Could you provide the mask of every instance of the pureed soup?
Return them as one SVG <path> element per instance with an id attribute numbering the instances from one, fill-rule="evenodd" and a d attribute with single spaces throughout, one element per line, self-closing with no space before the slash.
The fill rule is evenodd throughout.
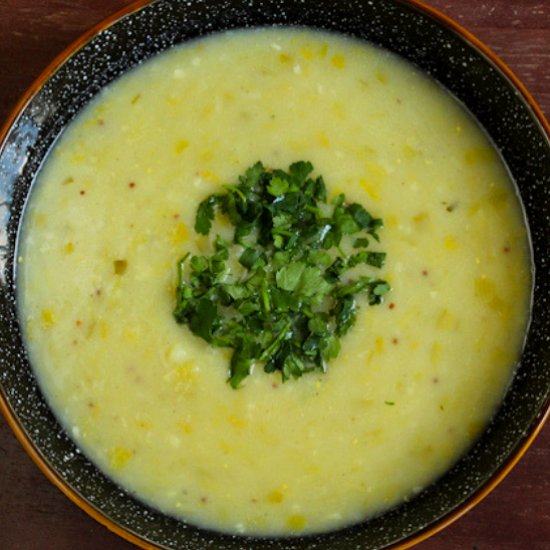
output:
<path id="1" fill-rule="evenodd" d="M 444 473 L 476 441 L 503 397 L 519 355 L 528 318 L 531 278 L 528 238 L 518 198 L 501 159 L 471 116 L 430 78 L 389 53 L 352 39 L 306 30 L 265 29 L 229 33 L 194 42 L 159 55 L 108 86 L 67 129 L 43 166 L 27 208 L 21 235 L 18 268 L 20 314 L 31 362 L 51 407 L 79 447 L 113 480 L 150 505 L 178 518 L 225 532 L 276 535 L 326 531 L 362 520 L 409 499 Z M 212 249 L 216 232 L 203 236 L 193 231 L 198 204 L 259 160 L 267 167 L 284 169 L 298 160 L 310 161 L 326 183 L 329 200 L 342 193 L 385 221 L 371 248 L 388 253 L 382 269 L 369 268 L 392 286 L 380 305 L 370 306 L 359 298 L 356 324 L 341 339 L 341 351 L 326 369 L 282 382 L 281 372 L 265 373 L 260 363 L 236 390 L 228 382 L 228 350 L 208 344 L 174 319 L 177 260 L 188 252 L 198 256 Z M 215 222 L 224 230 L 223 215 Z"/>

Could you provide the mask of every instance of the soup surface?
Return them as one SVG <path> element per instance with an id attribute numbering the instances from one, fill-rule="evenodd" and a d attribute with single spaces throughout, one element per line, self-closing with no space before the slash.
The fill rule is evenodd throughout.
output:
<path id="1" fill-rule="evenodd" d="M 473 442 L 490 420 L 511 378 L 527 322 L 531 283 L 528 240 L 518 199 L 503 164 L 488 139 L 459 104 L 426 75 L 384 51 L 342 37 L 302 30 L 238 31 L 195 42 L 159 55 L 107 87 L 70 125 L 47 159 L 28 204 L 21 237 L 18 269 L 21 318 L 33 368 L 54 411 L 81 449 L 114 481 L 164 513 L 223 531 L 260 534 L 289 534 L 324 531 L 364 519 L 412 497 L 446 471 Z M 257 161 L 281 169 L 298 160 L 309 160 L 323 176 L 331 196 L 342 192 L 385 221 L 380 248 L 388 253 L 381 274 L 393 287 L 381 306 L 361 305 L 356 325 L 342 340 L 342 350 L 326 372 L 282 383 L 280 373 L 264 374 L 260 364 L 237 391 L 227 383 L 227 351 L 211 346 L 174 321 L 176 262 L 186 252 L 202 254 L 214 238 L 194 234 L 194 216 L 201 200 Z"/>

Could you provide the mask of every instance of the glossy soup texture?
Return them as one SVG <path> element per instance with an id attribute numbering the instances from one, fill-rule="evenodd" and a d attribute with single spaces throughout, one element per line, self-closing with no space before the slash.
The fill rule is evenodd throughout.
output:
<path id="1" fill-rule="evenodd" d="M 480 435 L 504 395 L 519 354 L 528 317 L 531 282 L 529 247 L 521 207 L 504 165 L 483 132 L 459 104 L 426 75 L 382 50 L 341 37 L 309 31 L 273 29 L 230 33 L 175 48 L 133 70 L 105 89 L 70 125 L 47 159 L 28 204 L 21 236 L 18 269 L 20 315 L 33 368 L 53 410 L 81 449 L 110 477 L 139 498 L 170 515 L 226 532 L 261 534 L 293 534 L 325 531 L 361 520 L 411 498 L 448 469 Z M 174 321 L 176 262 L 186 252 L 207 253 L 215 234 L 201 238 L 192 230 L 198 202 L 260 159 L 267 166 L 285 168 L 296 160 L 309 160 L 324 177 L 330 196 L 342 192 L 384 220 L 379 248 L 387 252 L 386 266 L 379 272 L 393 287 L 381 306 L 361 305 L 356 325 L 342 340 L 342 351 L 327 370 L 282 384 L 280 374 L 265 374 L 260 364 L 238 391 L 227 385 L 227 350 L 211 347 Z"/>

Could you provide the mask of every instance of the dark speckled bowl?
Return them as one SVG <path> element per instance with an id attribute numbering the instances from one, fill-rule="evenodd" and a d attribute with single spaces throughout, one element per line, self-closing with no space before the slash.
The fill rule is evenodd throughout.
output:
<path id="1" fill-rule="evenodd" d="M 204 0 L 162 0 L 152 3 L 138 2 L 87 34 L 53 64 L 23 99 L 3 131 L 0 166 L 0 409 L 35 462 L 65 494 L 100 522 L 143 548 L 188 549 L 316 549 L 320 550 L 373 549 L 395 545 L 407 547 L 430 535 L 465 512 L 491 490 L 519 459 L 541 427 L 550 403 L 550 278 L 547 265 L 550 258 L 550 149 L 548 124 L 530 96 L 509 70 L 472 36 L 441 15 L 413 0 Z M 226 28 L 273 25 L 301 25 L 339 31 L 374 42 L 405 57 L 435 77 L 473 111 L 501 151 L 518 186 L 530 225 L 536 272 L 532 320 L 517 375 L 493 423 L 467 455 L 440 480 L 411 501 L 375 519 L 330 534 L 288 539 L 246 539 L 205 531 L 157 513 L 120 490 L 80 453 L 51 413 L 38 388 L 24 351 L 15 305 L 16 238 L 26 197 L 46 154 L 63 129 L 101 88 L 141 61 L 173 45 Z"/>

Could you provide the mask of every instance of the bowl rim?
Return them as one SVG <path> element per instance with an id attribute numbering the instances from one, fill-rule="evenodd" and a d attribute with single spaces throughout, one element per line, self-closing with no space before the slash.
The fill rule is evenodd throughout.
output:
<path id="1" fill-rule="evenodd" d="M 4 389 L 0 383 L 0 410 L 8 425 L 27 454 L 51 483 L 89 516 L 123 539 L 145 550 L 160 550 L 160 546 L 150 542 L 111 519 L 100 510 L 86 500 L 74 489 L 70 487 L 48 462 L 30 438 L 11 406 Z M 503 481 L 527 451 L 550 417 L 550 396 L 542 407 L 538 418 L 534 419 L 525 435 L 503 465 L 464 502 L 430 525 L 408 536 L 403 540 L 385 547 L 397 550 L 403 550 L 413 547 L 449 526 L 477 505 Z M 133 1 L 104 18 L 80 35 L 61 51 L 37 76 L 10 110 L 6 119 L 0 127 L 0 150 L 2 150 L 8 134 L 20 115 L 50 77 L 70 58 L 101 32 L 125 17 L 139 11 L 158 0 L 133 0 Z M 488 46 L 470 31 L 439 9 L 428 4 L 423 0 L 392 0 L 397 3 L 409 7 L 434 20 L 443 27 L 452 32 L 480 53 L 503 74 L 526 102 L 547 138 L 550 142 L 550 124 L 539 105 L 526 87 L 505 62 Z"/>

